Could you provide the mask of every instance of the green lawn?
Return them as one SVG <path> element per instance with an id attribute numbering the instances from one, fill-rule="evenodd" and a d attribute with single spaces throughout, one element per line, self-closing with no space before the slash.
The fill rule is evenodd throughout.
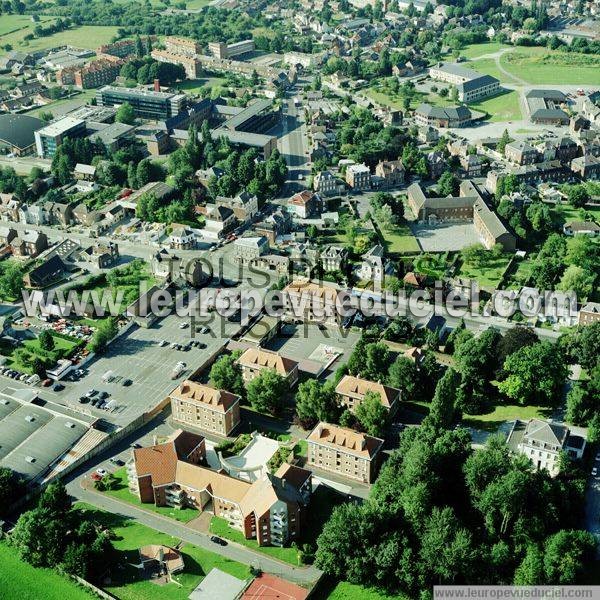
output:
<path id="1" fill-rule="evenodd" d="M 190 94 L 198 94 L 203 89 L 207 87 L 222 86 L 226 85 L 226 79 L 221 77 L 211 77 L 203 79 L 188 80 L 178 83 L 176 86 L 178 90 L 186 92 Z"/>
<path id="2" fill-rule="evenodd" d="M 477 280 L 482 287 L 487 288 L 495 288 L 497 287 L 510 259 L 510 256 L 501 256 L 500 258 L 489 260 L 485 266 L 481 267 L 477 267 L 464 263 L 461 266 L 457 276 Z"/>
<path id="3" fill-rule="evenodd" d="M 50 36 L 38 38 L 28 41 L 23 39 L 27 34 L 32 32 L 37 24 L 29 22 L 31 26 L 12 33 L 0 35 L 0 55 L 5 53 L 3 46 L 7 44 L 11 44 L 15 50 L 20 50 L 35 51 L 59 46 L 68 45 L 90 49 L 94 49 L 101 45 L 109 42 L 117 35 L 118 27 L 112 26 L 83 26 L 56 33 Z M 4 23 L 5 16 L 2 16 L 2 22 Z M 52 19 L 44 19 L 44 23 Z"/>
<path id="4" fill-rule="evenodd" d="M 396 253 L 416 253 L 420 251 L 419 245 L 415 237 L 408 226 L 400 226 L 393 231 L 381 230 L 387 252 Z"/>
<path id="5" fill-rule="evenodd" d="M 515 91 L 505 91 L 505 92 L 493 97 L 485 99 L 475 103 L 469 104 L 470 108 L 478 111 L 485 112 L 490 116 L 489 121 L 493 122 L 518 120 L 522 118 L 519 99 L 519 94 Z"/>
<path id="6" fill-rule="evenodd" d="M 183 522 L 187 522 L 197 517 L 199 514 L 198 510 L 191 508 L 183 508 L 179 509 L 171 507 L 158 507 L 149 503 L 142 504 L 138 498 L 129 491 L 126 471 L 126 467 L 122 467 L 113 472 L 117 481 L 115 489 L 108 491 L 102 492 L 120 500 L 173 519 Z"/>
<path id="7" fill-rule="evenodd" d="M 479 415 L 465 415 L 462 420 L 463 424 L 486 431 L 495 432 L 502 423 L 516 419 L 527 420 L 534 418 L 545 419 L 550 416 L 550 412 L 547 407 L 533 406 L 507 405 L 498 405 L 490 413 Z"/>
<path id="8" fill-rule="evenodd" d="M 489 42 L 487 43 L 480 43 L 468 45 L 459 52 L 461 56 L 467 59 L 474 59 L 484 55 L 495 53 L 502 49 L 511 48 L 511 46 L 497 42 Z"/>
<path id="9" fill-rule="evenodd" d="M 327 597 L 327 600 L 402 600 L 408 597 L 401 595 L 389 595 L 377 590 L 345 582 L 339 582 Z"/>
<path id="10" fill-rule="evenodd" d="M 20 598 L 18 600 L 38 600 L 42 598 L 46 600 L 89 600 L 95 597 L 72 580 L 49 569 L 41 569 L 35 568 L 20 560 L 14 550 L 5 543 L 0 541 L 0 562 L 3 566 L 0 570 L 0 597 L 8 599 Z"/>
<path id="11" fill-rule="evenodd" d="M 551 210 L 552 215 L 558 220 L 561 225 L 574 220 L 582 220 L 582 215 L 585 213 L 590 213 L 592 217 L 596 222 L 600 222 L 600 207 L 588 207 L 585 209 L 580 209 L 566 204 L 554 206 Z"/>
<path id="12" fill-rule="evenodd" d="M 226 520 L 219 517 L 213 516 L 211 520 L 210 527 L 211 533 L 223 538 L 242 545 L 276 559 L 295 565 L 299 564 L 298 552 L 295 548 L 289 547 L 265 546 L 259 546 L 255 539 L 246 539 L 241 531 L 231 528 L 228 524 Z"/>
<path id="13" fill-rule="evenodd" d="M 510 73 L 532 84 L 570 84 L 575 85 L 580 84 L 594 87 L 600 85 L 600 57 L 576 53 L 553 51 L 540 47 L 517 47 L 514 51 L 504 54 L 500 59 L 501 65 Z"/>
<path id="14" fill-rule="evenodd" d="M 471 68 L 483 74 L 486 74 L 496 78 L 502 83 L 513 84 L 518 83 L 513 78 L 508 76 L 499 69 L 494 59 L 488 58 L 483 59 L 475 59 L 466 63 L 465 67 Z"/>
<path id="15" fill-rule="evenodd" d="M 511 274 L 507 284 L 507 289 L 513 289 L 517 290 L 524 286 L 528 285 L 528 282 L 531 276 L 533 266 L 533 262 L 530 258 L 526 258 L 517 262 L 516 270 Z"/>
<path id="16" fill-rule="evenodd" d="M 230 560 L 212 552 L 186 543 L 181 548 L 185 569 L 181 574 L 174 576 L 175 582 L 159 586 L 142 578 L 140 570 L 131 565 L 138 563 L 138 551 L 141 546 L 151 544 L 160 544 L 174 547 L 180 545 L 180 540 L 147 527 L 121 515 L 106 512 L 79 502 L 76 506 L 79 510 L 92 511 L 94 519 L 112 530 L 117 537 L 112 543 L 120 553 L 119 562 L 125 568 L 114 571 L 111 584 L 105 586 L 105 589 L 122 600 L 161 600 L 165 599 L 186 600 L 195 587 L 212 568 L 217 568 L 243 580 L 250 577 L 249 566 Z"/>
<path id="17" fill-rule="evenodd" d="M 70 340 L 53 335 L 55 346 L 52 351 L 45 351 L 41 348 L 37 339 L 28 340 L 23 343 L 19 347 L 27 349 L 30 353 L 46 360 L 55 361 L 59 358 L 69 356 L 73 350 L 77 347 L 76 339 Z M 15 348 L 11 348 L 8 354 L 9 358 L 6 365 L 23 372 L 33 374 L 33 370 L 22 362 L 19 357 L 13 355 Z"/>
<path id="18" fill-rule="evenodd" d="M 416 272 L 424 274 L 436 279 L 440 279 L 443 277 L 446 270 L 446 261 L 444 257 L 440 255 L 423 254 L 414 259 L 414 269 Z"/>

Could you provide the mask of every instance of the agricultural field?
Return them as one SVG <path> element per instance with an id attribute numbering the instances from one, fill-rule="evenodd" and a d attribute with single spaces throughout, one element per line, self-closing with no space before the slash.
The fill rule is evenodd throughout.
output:
<path id="1" fill-rule="evenodd" d="M 37 23 L 32 23 L 29 19 L 29 25 L 13 32 L 0 34 L 0 55 L 7 53 L 5 46 L 9 43 L 13 50 L 36 51 L 59 46 L 70 45 L 83 48 L 94 49 L 100 45 L 110 42 L 117 34 L 118 28 L 111 26 L 83 26 L 56 33 L 49 36 L 25 40 L 25 36 L 32 33 Z M 48 23 L 54 19 L 51 18 L 42 18 L 41 23 Z M 7 28 L 4 24 L 4 19 L 12 17 L 11 15 L 7 17 L 3 16 L 1 28 Z M 18 28 L 18 22 L 14 23 Z M 27 19 L 28 17 L 21 17 Z"/>
<path id="2" fill-rule="evenodd" d="M 499 122 L 518 120 L 522 118 L 519 95 L 517 91 L 505 91 L 505 92 L 493 97 L 485 99 L 475 103 L 469 104 L 470 109 L 488 113 L 490 115 L 489 122 Z"/>
<path id="3" fill-rule="evenodd" d="M 500 65 L 510 73 L 531 84 L 562 84 L 596 86 L 600 85 L 600 57 L 591 55 L 553 51 L 539 47 L 518 47 L 511 52 L 503 54 L 500 58 Z"/>
<path id="4" fill-rule="evenodd" d="M 72 580 L 49 569 L 38 569 L 21 560 L 11 547 L 0 541 L 0 561 L 2 565 L 0 572 L 0 595 L 4 598 L 18 598 L 22 600 L 37 600 L 41 598 L 48 600 L 90 600 L 95 597 Z"/>

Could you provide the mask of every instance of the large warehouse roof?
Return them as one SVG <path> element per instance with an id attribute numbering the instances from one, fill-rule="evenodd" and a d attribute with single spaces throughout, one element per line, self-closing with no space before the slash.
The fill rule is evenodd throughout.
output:
<path id="1" fill-rule="evenodd" d="M 9 145 L 22 149 L 29 147 L 35 143 L 34 132 L 45 126 L 45 122 L 37 118 L 26 115 L 21 115 L 8 113 L 0 116 L 0 140 Z"/>

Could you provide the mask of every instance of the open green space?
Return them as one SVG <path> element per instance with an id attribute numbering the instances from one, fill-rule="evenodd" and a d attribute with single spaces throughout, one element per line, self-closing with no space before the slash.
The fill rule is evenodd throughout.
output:
<path id="1" fill-rule="evenodd" d="M 568 52 L 552 51 L 542 47 L 518 47 L 510 53 L 506 53 L 500 57 L 501 66 L 512 74 L 532 84 L 564 84 L 594 86 L 600 85 L 600 57 L 592 55 Z"/>
<path id="2" fill-rule="evenodd" d="M 118 27 L 112 26 L 82 26 L 59 32 L 49 36 L 25 40 L 25 36 L 32 33 L 37 24 L 30 21 L 30 26 L 11 33 L 0 35 L 0 55 L 5 53 L 4 45 L 10 44 L 14 50 L 35 51 L 59 46 L 70 45 L 83 48 L 92 49 L 109 42 L 117 35 Z M 45 24 L 52 19 L 42 19 Z M 2 23 L 7 18 L 3 14 Z"/>
<path id="3" fill-rule="evenodd" d="M 522 116 L 519 99 L 519 94 L 514 91 L 505 91 L 500 94 L 490 98 L 484 99 L 478 102 L 469 104 L 470 109 L 488 113 L 490 122 L 521 120 Z"/>
<path id="4" fill-rule="evenodd" d="M 52 570 L 36 568 L 21 560 L 13 549 L 4 542 L 0 542 L 0 587 L 0 597 L 8 599 L 31 600 L 38 600 L 42 598 L 46 600 L 89 600 L 95 596 L 88 592 L 72 580 Z"/>
<path id="5" fill-rule="evenodd" d="M 408 226 L 400 226 L 391 231 L 383 230 L 381 232 L 387 252 L 403 254 L 404 253 L 418 253 L 420 249 L 418 242 Z"/>
<path id="6" fill-rule="evenodd" d="M 576 208 L 567 204 L 553 206 L 551 210 L 553 216 L 561 226 L 565 223 L 573 221 L 583 220 L 585 216 L 587 218 L 591 217 L 595 222 L 600 222 L 600 207 L 596 206 L 588 206 L 584 209 Z"/>
<path id="7" fill-rule="evenodd" d="M 536 406 L 506 405 L 498 405 L 489 413 L 478 415 L 464 415 L 462 420 L 463 424 L 477 429 L 493 432 L 497 431 L 498 427 L 507 421 L 512 421 L 517 419 L 526 421 L 533 418 L 546 419 L 550 416 L 551 410 L 546 407 Z"/>
<path id="8" fill-rule="evenodd" d="M 533 260 L 527 257 L 527 258 L 518 261 L 513 271 L 510 275 L 506 284 L 506 289 L 511 289 L 518 290 L 527 285 L 530 279 L 533 267 Z"/>
<path id="9" fill-rule="evenodd" d="M 400 595 L 388 595 L 380 591 L 362 586 L 346 582 L 339 582 L 327 596 L 327 600 L 402 600 L 406 598 L 406 596 Z"/>
<path id="10" fill-rule="evenodd" d="M 210 551 L 185 543 L 180 547 L 180 540 L 147 527 L 125 516 L 106 512 L 86 504 L 78 503 L 75 508 L 93 513 L 93 519 L 114 532 L 116 538 L 112 543 L 120 555 L 118 563 L 122 567 L 114 570 L 111 583 L 105 586 L 106 590 L 123 600 L 161 600 L 166 599 L 185 600 L 212 568 L 217 568 L 243 580 L 250 577 L 249 567 L 221 556 Z M 138 548 L 150 544 L 158 544 L 180 548 L 185 566 L 183 572 L 173 576 L 174 582 L 163 585 L 158 585 L 144 578 L 143 572 L 133 566 L 139 562 Z"/>
<path id="11" fill-rule="evenodd" d="M 477 280 L 483 288 L 491 288 L 496 289 L 507 267 L 510 260 L 510 255 L 504 255 L 497 258 L 492 258 L 488 259 L 485 266 L 476 266 L 463 262 L 457 274 L 460 277 Z"/>
<path id="12" fill-rule="evenodd" d="M 246 539 L 242 532 L 229 526 L 226 520 L 219 517 L 213 516 L 210 525 L 210 532 L 218 536 L 228 540 L 242 545 L 276 559 L 295 565 L 301 564 L 298 554 L 298 549 L 291 547 L 263 546 L 259 546 L 255 539 Z"/>
<path id="13" fill-rule="evenodd" d="M 189 508 L 159 507 L 149 503 L 142 504 L 138 498 L 129 491 L 126 471 L 126 467 L 121 467 L 115 471 L 113 475 L 115 479 L 113 488 L 102 493 L 113 497 L 122 501 L 136 506 L 182 522 L 187 522 L 197 517 L 199 513 L 197 509 Z"/>
<path id="14" fill-rule="evenodd" d="M 444 276 L 446 269 L 446 258 L 442 255 L 423 254 L 415 258 L 413 265 L 416 272 L 423 274 L 436 279 L 440 279 Z"/>
<path id="15" fill-rule="evenodd" d="M 489 75 L 499 80 L 501 84 L 517 84 L 517 81 L 500 70 L 495 60 L 490 58 L 473 59 L 464 65 L 467 67 L 475 70 L 480 73 Z"/>
<path id="16" fill-rule="evenodd" d="M 75 90 L 74 93 L 67 98 L 63 98 L 35 108 L 25 111 L 28 116 L 38 116 L 43 113 L 50 113 L 55 117 L 63 114 L 77 107 L 86 103 L 96 96 L 96 89 L 88 89 L 79 91 Z"/>
<path id="17" fill-rule="evenodd" d="M 511 46 L 497 42 L 489 42 L 483 43 L 471 44 L 460 50 L 461 56 L 467 59 L 475 59 L 479 57 L 497 52 L 502 49 L 511 48 Z"/>
<path id="18" fill-rule="evenodd" d="M 180 91 L 186 92 L 190 94 L 198 94 L 203 88 L 211 88 L 215 86 L 222 86 L 226 84 L 226 79 L 221 77 L 209 77 L 207 78 L 188 80 L 181 82 L 176 85 L 176 88 Z"/>

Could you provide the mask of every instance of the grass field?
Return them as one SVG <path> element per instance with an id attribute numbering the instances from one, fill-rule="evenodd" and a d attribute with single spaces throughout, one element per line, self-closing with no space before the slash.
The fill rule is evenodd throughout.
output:
<path id="1" fill-rule="evenodd" d="M 3 46 L 10 43 L 15 50 L 22 50 L 33 51 L 65 45 L 70 45 L 83 48 L 94 49 L 100 45 L 110 42 L 116 36 L 118 28 L 113 26 L 83 26 L 60 32 L 46 37 L 36 38 L 28 41 L 23 39 L 27 34 L 32 33 L 37 24 L 30 21 L 28 26 L 11 33 L 0 34 L 0 54 L 6 53 Z M 4 21 L 7 17 L 3 16 L 2 21 L 5 29 Z M 45 23 L 52 19 L 41 19 Z"/>
<path id="2" fill-rule="evenodd" d="M 529 279 L 530 279 L 533 267 L 533 262 L 530 258 L 526 258 L 517 262 L 516 270 L 511 274 L 506 286 L 507 289 L 512 289 L 517 290 L 524 286 L 528 285 Z"/>
<path id="3" fill-rule="evenodd" d="M 487 288 L 497 288 L 501 278 L 505 271 L 510 259 L 508 256 L 501 256 L 500 258 L 494 259 L 490 259 L 485 266 L 478 267 L 465 263 L 462 264 L 457 275 L 464 278 L 477 280 L 482 287 Z"/>
<path id="4" fill-rule="evenodd" d="M 249 569 L 246 565 L 230 560 L 212 552 L 186 543 L 180 548 L 185 565 L 184 572 L 174 576 L 175 582 L 160 586 L 142 578 L 141 571 L 132 565 L 138 562 L 138 551 L 141 546 L 151 544 L 160 544 L 174 547 L 179 544 L 180 540 L 147 527 L 121 515 L 106 512 L 89 505 L 78 503 L 76 508 L 93 512 L 94 520 L 111 529 L 117 535 L 113 543 L 120 554 L 119 562 L 124 568 L 115 571 L 111 584 L 104 587 L 111 593 L 123 600 L 161 600 L 165 599 L 186 600 L 193 590 L 212 568 L 217 568 L 240 579 L 247 579 L 250 575 Z"/>
<path id="5" fill-rule="evenodd" d="M 37 339 L 28 340 L 22 343 L 19 347 L 23 347 L 29 351 L 29 353 L 37 356 L 43 359 L 50 360 L 56 360 L 62 357 L 67 356 L 78 346 L 75 340 L 71 341 L 57 336 L 53 336 L 55 346 L 52 351 L 45 351 L 41 348 Z M 7 366 L 25 373 L 33 374 L 33 370 L 22 362 L 19 357 L 13 354 L 14 348 L 11 347 L 11 351 L 9 355 L 6 365 Z"/>
<path id="6" fill-rule="evenodd" d="M 499 69 L 494 59 L 488 58 L 483 59 L 474 59 L 465 64 L 466 67 L 476 70 L 482 74 L 486 74 L 494 77 L 499 80 L 501 84 L 517 84 L 518 82 L 513 78 L 508 76 Z"/>
<path id="7" fill-rule="evenodd" d="M 202 79 L 188 80 L 178 83 L 176 86 L 178 90 L 186 92 L 190 94 L 196 94 L 206 87 L 225 86 L 225 78 L 215 77 L 209 77 L 211 78 Z"/>
<path id="8" fill-rule="evenodd" d="M 126 467 L 121 467 L 114 472 L 114 476 L 117 480 L 115 489 L 104 492 L 104 493 L 122 501 L 138 506 L 142 506 L 143 508 L 159 514 L 182 522 L 186 522 L 198 516 L 198 510 L 191 508 L 186 508 L 178 509 L 170 507 L 158 507 L 148 503 L 142 505 L 138 498 L 129 491 L 126 472 Z"/>
<path id="9" fill-rule="evenodd" d="M 420 251 L 420 248 L 416 239 L 408 226 L 401 226 L 392 231 L 381 230 L 381 231 L 387 251 L 393 253 L 416 253 Z"/>
<path id="10" fill-rule="evenodd" d="M 576 208 L 570 205 L 560 205 L 552 208 L 551 211 L 552 215 L 559 221 L 560 225 L 573 220 L 582 220 L 583 213 L 589 213 L 596 222 L 600 222 L 600 207 L 588 207 L 584 210 Z"/>
<path id="11" fill-rule="evenodd" d="M 346 582 L 339 582 L 327 596 L 327 600 L 404 600 L 408 597 L 401 595 L 388 595 L 382 592 L 372 589 Z"/>
<path id="12" fill-rule="evenodd" d="M 551 412 L 547 407 L 511 405 L 497 405 L 494 410 L 486 414 L 478 415 L 465 415 L 462 420 L 463 424 L 479 429 L 491 432 L 495 432 L 502 423 L 516 419 L 527 420 L 534 418 L 545 419 L 549 417 Z"/>
<path id="13" fill-rule="evenodd" d="M 518 120 L 522 118 L 519 100 L 519 94 L 515 91 L 507 91 L 498 95 L 469 105 L 471 109 L 488 113 L 490 116 L 489 120 L 492 122 Z"/>
<path id="14" fill-rule="evenodd" d="M 465 58 L 471 60 L 489 54 L 495 53 L 502 49 L 511 48 L 511 46 L 497 42 L 490 42 L 488 43 L 481 43 L 468 45 L 460 51 L 460 55 Z"/>
<path id="15" fill-rule="evenodd" d="M 46 600 L 90 600 L 95 597 L 73 581 L 49 569 L 41 569 L 35 568 L 20 560 L 14 550 L 5 543 L 0 541 L 0 562 L 3 566 L 0 570 L 0 597 L 8 599 L 18 598 L 20 600 L 38 600 L 42 598 Z"/>
<path id="16" fill-rule="evenodd" d="M 252 539 L 246 539 L 241 531 L 231 528 L 225 520 L 219 517 L 212 516 L 210 527 L 210 532 L 220 537 L 242 545 L 276 559 L 295 565 L 299 565 L 299 559 L 297 549 L 290 547 L 264 546 L 259 546 L 256 540 Z"/>
<path id="17" fill-rule="evenodd" d="M 540 47 L 519 47 L 501 56 L 500 63 L 510 73 L 532 84 L 566 84 L 596 86 L 600 85 L 600 57 L 575 53 L 553 51 Z"/>

